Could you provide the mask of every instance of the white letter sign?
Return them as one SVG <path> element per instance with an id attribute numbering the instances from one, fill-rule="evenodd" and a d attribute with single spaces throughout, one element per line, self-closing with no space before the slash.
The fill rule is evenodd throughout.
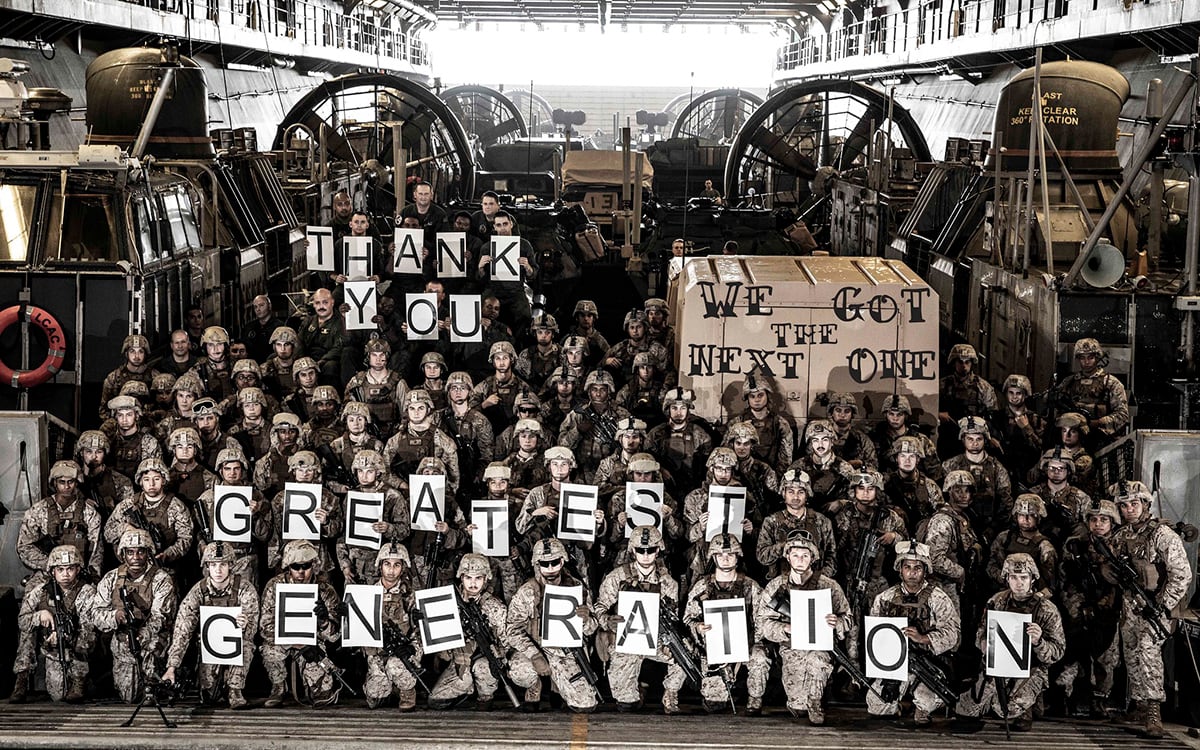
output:
<path id="1" fill-rule="evenodd" d="M 594 514 L 598 504 L 598 486 L 561 483 L 557 536 L 561 540 L 568 540 L 590 542 L 595 540 L 596 524 Z"/>
<path id="2" fill-rule="evenodd" d="M 790 600 L 791 648 L 795 650 L 816 651 L 829 651 L 833 650 L 834 629 L 827 622 L 827 616 L 832 613 L 831 591 L 827 589 L 815 589 L 813 590 L 793 590 L 789 592 Z"/>
<path id="3" fill-rule="evenodd" d="M 243 666 L 243 632 L 235 620 L 241 615 L 242 608 L 238 606 L 223 607 L 203 605 L 199 606 L 199 627 L 202 664 Z"/>
<path id="4" fill-rule="evenodd" d="M 664 483 L 641 483 L 629 481 L 626 483 L 625 500 L 625 510 L 627 519 L 624 531 L 625 538 L 629 538 L 634 528 L 641 525 L 652 525 L 661 532 L 663 528 L 663 514 L 662 510 L 664 493 Z"/>
<path id="5" fill-rule="evenodd" d="M 490 557 L 510 557 L 509 526 L 509 508 L 507 499 L 481 499 L 472 501 L 471 512 L 471 521 L 476 527 L 472 533 L 472 551 Z"/>
<path id="6" fill-rule="evenodd" d="M 284 501 L 282 525 L 282 540 L 301 539 L 313 541 L 320 539 L 319 524 L 315 517 L 315 511 L 319 508 L 323 489 L 321 484 L 286 482 L 284 490 Z"/>
<path id="7" fill-rule="evenodd" d="M 321 226 L 308 226 L 306 232 L 307 245 L 306 250 L 308 271 L 335 271 L 333 228 Z"/>
<path id="8" fill-rule="evenodd" d="M 317 645 L 317 620 L 315 609 L 318 596 L 318 584 L 302 584 L 278 583 L 275 589 L 275 633 L 274 644 L 279 645 Z"/>
<path id="9" fill-rule="evenodd" d="M 416 605 L 420 615 L 419 621 L 421 641 L 424 653 L 435 653 L 465 646 L 465 637 L 463 632 L 457 597 L 453 586 L 449 585 L 435 588 L 416 591 Z"/>
<path id="10" fill-rule="evenodd" d="M 409 488 L 411 512 L 411 526 L 414 531 L 435 531 L 435 524 L 445 520 L 445 475 L 409 475 Z"/>
<path id="11" fill-rule="evenodd" d="M 436 293 L 410 293 L 405 295 L 406 303 L 406 310 L 407 340 L 411 341 L 420 340 L 438 340 L 438 315 Z"/>
<path id="12" fill-rule="evenodd" d="M 248 543 L 252 542 L 252 519 L 250 509 L 250 502 L 253 487 L 216 484 L 214 488 L 214 497 L 212 527 L 213 541 Z"/>
<path id="13" fill-rule="evenodd" d="M 710 665 L 733 663 L 741 663 L 749 661 L 749 637 L 745 598 L 703 600 L 703 623 L 712 627 L 705 634 L 706 659 Z"/>
<path id="14" fill-rule="evenodd" d="M 583 646 L 583 620 L 574 612 L 583 602 L 583 589 L 581 585 L 570 587 L 547 585 L 544 590 L 541 611 L 540 636 L 540 645 L 544 647 L 556 647 L 563 648 Z"/>
<path id="15" fill-rule="evenodd" d="M 382 631 L 382 613 L 383 587 L 378 585 L 346 584 L 343 600 L 346 606 L 342 621 L 342 637 L 341 646 L 346 647 L 372 647 L 379 648 L 383 646 Z"/>
<path id="16" fill-rule="evenodd" d="M 727 533 L 742 541 L 746 505 L 746 488 L 713 485 L 709 487 L 707 510 L 708 514 L 704 541 L 711 541 L 714 537 L 723 533 Z"/>
<path id="17" fill-rule="evenodd" d="M 1026 678 L 1030 676 L 1032 651 L 1031 639 L 1025 627 L 1032 622 L 1032 614 L 987 610 L 987 637 L 986 672 L 988 676 L 1007 678 Z"/>
<path id="18" fill-rule="evenodd" d="M 618 626 L 615 652 L 653 657 L 657 652 L 660 597 L 656 592 L 619 591 L 616 613 L 622 620 Z"/>
<path id="19" fill-rule="evenodd" d="M 346 501 L 345 544 L 349 546 L 378 550 L 381 544 L 381 535 L 372 528 L 373 524 L 382 520 L 384 501 L 384 493 L 369 493 L 358 491 L 348 491 Z"/>
<path id="20" fill-rule="evenodd" d="M 466 268 L 467 234 L 463 232 L 440 232 L 436 234 L 437 254 L 437 277 L 442 278 L 467 278 Z"/>
<path id="21" fill-rule="evenodd" d="M 904 681 L 908 679 L 908 641 L 902 630 L 909 625 L 906 617 L 885 617 L 865 616 L 863 630 L 866 676 L 870 678 L 890 679 Z"/>

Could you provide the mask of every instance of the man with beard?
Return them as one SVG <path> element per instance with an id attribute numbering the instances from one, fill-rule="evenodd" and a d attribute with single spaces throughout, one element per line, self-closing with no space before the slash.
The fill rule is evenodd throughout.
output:
<path id="1" fill-rule="evenodd" d="M 1001 701 L 996 688 L 996 679 L 980 674 L 973 688 L 960 695 L 956 711 L 961 716 L 979 718 L 991 711 L 1002 717 L 1015 718 L 1013 729 L 1019 732 L 1031 731 L 1033 723 L 1034 707 L 1048 685 L 1048 668 L 1063 657 L 1065 640 L 1059 611 L 1046 595 L 1033 589 L 1038 576 L 1036 562 L 1026 554 L 1017 552 L 1005 560 L 1002 571 L 1006 582 L 1006 588 L 989 599 L 985 609 L 992 611 L 1029 614 L 1032 620 L 1025 627 L 1031 646 L 1030 676 L 1025 678 L 1016 678 L 1008 690 L 1007 703 Z M 977 627 L 976 646 L 986 654 L 988 635 L 987 618 L 983 617 Z"/>
<path id="2" fill-rule="evenodd" d="M 193 521 L 188 509 L 179 498 L 166 492 L 166 484 L 171 472 L 158 458 L 149 458 L 140 463 L 134 480 L 142 490 L 117 506 L 105 526 L 104 535 L 109 544 L 118 545 L 127 527 L 142 529 L 153 542 L 149 545 L 153 561 L 158 566 L 173 570 L 192 547 L 193 537 Z"/>
<path id="3" fill-rule="evenodd" d="M 746 716 L 760 716 L 771 665 L 770 657 L 762 640 L 762 634 L 756 629 L 753 617 L 763 594 L 763 588 L 752 578 L 738 570 L 743 548 L 735 536 L 720 533 L 711 540 L 708 551 L 713 571 L 699 579 L 689 593 L 683 621 L 692 629 L 701 644 L 712 627 L 704 622 L 703 602 L 710 600 L 744 599 L 750 648 L 749 662 L 730 664 L 710 665 L 705 655 L 700 668 L 704 676 L 700 689 L 705 709 L 710 713 L 722 710 L 726 702 L 732 702 L 730 687 L 736 684 L 739 671 L 744 667 L 747 673 L 746 681 L 748 694 Z"/>
<path id="4" fill-rule="evenodd" d="M 447 709 L 474 693 L 477 699 L 476 710 L 490 711 L 500 679 L 506 679 L 507 675 L 496 675 L 493 671 L 488 656 L 484 652 L 489 646 L 474 639 L 468 629 L 464 646 L 451 650 L 448 655 L 450 664 L 432 687 L 428 702 L 431 709 Z M 502 644 L 506 643 L 507 607 L 491 593 L 492 569 L 487 557 L 470 552 L 460 559 L 457 571 L 457 592 L 461 607 L 473 607 L 497 648 L 490 655 L 503 665 L 507 650 Z"/>
<path id="5" fill-rule="evenodd" d="M 153 562 L 154 543 L 146 531 L 130 527 L 122 533 L 116 545 L 118 558 L 123 563 L 103 576 L 96 588 L 94 612 L 95 627 L 101 632 L 112 633 L 113 678 L 121 699 L 132 704 L 141 696 L 146 680 L 158 675 L 158 665 L 166 651 L 170 634 L 169 625 L 175 613 L 176 594 L 171 575 Z M 142 659 L 139 665 L 135 660 L 131 640 L 135 640 Z"/>
<path id="6" fill-rule="evenodd" d="M 785 508 L 766 517 L 763 522 L 757 545 L 756 558 L 772 577 L 786 572 L 788 565 L 783 551 L 788 539 L 795 530 L 802 529 L 807 533 L 821 552 L 820 557 L 823 561 L 823 572 L 832 577 L 837 575 L 837 541 L 834 535 L 832 523 L 829 518 L 808 506 L 807 502 L 811 492 L 810 478 L 803 471 L 793 469 L 786 471 L 780 485 Z"/>
<path id="7" fill-rule="evenodd" d="M 850 478 L 856 472 L 848 462 L 836 455 L 834 448 L 836 434 L 830 420 L 818 420 L 809 421 L 805 434 L 806 452 L 788 468 L 802 471 L 808 475 L 813 494 L 808 503 L 829 515 L 834 515 L 846 502 Z"/>
<path id="8" fill-rule="evenodd" d="M 129 396 L 118 396 L 108 402 L 116 428 L 115 434 L 109 435 L 113 450 L 113 469 L 132 479 L 142 461 L 151 458 L 159 459 L 162 455 L 161 446 L 148 429 L 140 425 L 142 407 L 136 398 Z"/>
<path id="9" fill-rule="evenodd" d="M 524 703 L 528 710 L 536 711 L 540 703 L 543 677 L 550 677 L 553 689 L 560 695 L 571 711 L 578 713 L 591 713 L 597 705 L 597 694 L 584 677 L 570 649 L 539 646 L 544 589 L 548 585 L 568 587 L 582 586 L 583 600 L 574 612 L 582 621 L 582 634 L 585 639 L 595 633 L 598 624 L 591 611 L 589 587 L 565 571 L 567 553 L 561 542 L 554 538 L 545 538 L 535 543 L 532 555 L 534 576 L 520 587 L 509 605 L 506 623 L 507 642 L 514 651 L 510 659 L 510 673 L 515 684 L 525 689 Z"/>
<path id="10" fill-rule="evenodd" d="M 17 554 L 23 565 L 35 572 L 29 586 L 36 587 L 43 572 L 47 570 L 49 552 L 62 545 L 68 545 L 78 550 L 78 559 L 87 563 L 85 569 L 93 581 L 99 578 L 104 555 L 100 540 L 101 521 L 99 512 L 87 500 L 77 488 L 81 469 L 74 461 L 64 460 L 55 463 L 50 469 L 48 483 L 51 494 L 33 503 L 32 507 L 24 513 L 16 543 Z"/>
<path id="11" fill-rule="evenodd" d="M 914 530 L 921 520 L 929 517 L 942 501 L 942 495 L 937 483 L 923 472 L 926 455 L 924 451 L 935 448 L 928 438 L 922 440 L 913 435 L 904 435 L 895 440 L 888 453 L 888 462 L 895 467 L 885 476 L 884 493 L 892 503 L 894 508 L 904 516 L 906 528 Z M 935 460 L 936 464 L 940 470 L 940 463 Z"/>
<path id="12" fill-rule="evenodd" d="M 22 703 L 26 701 L 31 676 L 36 668 L 38 643 L 44 660 L 46 688 L 53 700 L 79 703 L 83 701 L 91 651 L 95 641 L 93 615 L 95 588 L 82 577 L 81 555 L 73 545 L 61 545 L 52 549 L 47 557 L 45 568 L 47 579 L 39 586 L 27 585 L 16 624 L 20 633 L 13 664 L 14 682 L 10 703 Z M 65 659 L 60 661 L 59 638 Z M 69 634 L 66 630 L 72 626 L 75 632 Z M 57 620 L 63 615 L 67 621 Z"/>
<path id="13" fill-rule="evenodd" d="M 246 457 L 235 449 L 224 449 L 218 457 L 216 463 L 219 485 L 239 488 L 249 496 L 250 525 L 252 542 L 223 542 L 229 554 L 232 574 L 250 583 L 257 590 L 259 561 L 257 549 L 265 545 L 270 536 L 273 525 L 272 508 L 261 491 L 248 485 L 248 465 Z M 200 497 L 197 510 L 206 515 L 210 527 L 214 525 L 215 497 L 214 490 L 209 490 Z M 203 555 L 211 540 L 199 539 L 196 550 Z"/>
<path id="14" fill-rule="evenodd" d="M 779 610 L 789 611 L 790 590 L 830 590 L 832 612 L 825 617 L 825 624 L 834 629 L 835 641 L 845 638 L 852 625 L 849 603 L 838 582 L 819 572 L 819 551 L 812 539 L 799 531 L 785 544 L 784 553 L 790 569 L 770 581 L 759 598 L 755 612 L 756 630 L 767 640 L 777 644 L 782 662 L 782 679 L 787 699 L 787 706 L 792 715 L 798 717 L 806 713 L 810 724 L 816 726 L 825 724 L 825 714 L 822 701 L 825 689 L 833 672 L 832 658 L 829 652 L 792 649 L 791 644 L 792 617 Z M 773 603 L 777 596 L 781 603 Z"/>
<path id="15" fill-rule="evenodd" d="M 935 657 L 958 647 L 961 627 L 959 614 L 953 601 L 941 590 L 926 580 L 932 569 L 929 546 L 913 540 L 903 540 L 896 543 L 894 568 L 900 575 L 900 583 L 887 589 L 874 598 L 869 614 L 876 617 L 902 617 L 908 620 L 901 632 L 908 641 L 908 648 Z M 930 725 L 932 714 L 944 705 L 943 699 L 926 684 L 917 680 L 911 673 L 893 693 L 894 699 L 885 701 L 872 690 L 866 696 L 868 712 L 874 716 L 897 716 L 901 713 L 900 700 L 911 691 L 915 725 Z M 890 680 L 876 680 L 874 688 L 887 697 Z"/>
<path id="16" fill-rule="evenodd" d="M 221 690 L 225 690 L 230 709 L 246 709 L 248 705 L 243 693 L 247 672 L 253 659 L 255 638 L 258 629 L 259 601 L 256 589 L 251 580 L 232 572 L 234 552 L 229 543 L 219 541 L 211 544 L 204 551 L 201 561 L 203 577 L 180 602 L 162 682 L 173 683 L 189 647 L 199 632 L 201 606 L 240 607 L 240 612 L 234 620 L 241 631 L 242 664 L 238 665 L 222 665 L 200 664 L 198 676 L 202 702 L 215 702 Z"/>
<path id="17" fill-rule="evenodd" d="M 702 477 L 701 470 L 713 448 L 712 437 L 692 414 L 696 397 L 692 390 L 676 387 L 664 394 L 662 401 L 666 422 L 651 429 L 647 435 L 647 452 L 651 453 L 664 465 L 674 481 L 676 489 L 686 491 L 696 485 Z"/>
<path id="18" fill-rule="evenodd" d="M 306 540 L 292 540 L 282 549 L 280 574 L 268 581 L 261 595 L 259 631 L 262 637 L 261 651 L 263 664 L 271 683 L 271 690 L 263 706 L 270 708 L 282 705 L 287 681 L 287 658 L 299 660 L 298 669 L 306 701 L 315 708 L 335 704 L 340 691 L 333 674 L 334 667 L 327 654 L 328 644 L 336 644 L 341 639 L 341 622 L 336 615 L 340 607 L 340 600 L 332 585 L 320 578 L 317 568 L 319 554 L 313 543 Z M 314 647 L 276 644 L 276 587 L 285 584 L 317 584 L 317 610 L 325 613 L 317 616 L 317 643 Z M 297 685 L 294 690 L 299 694 L 301 686 Z"/>
<path id="19" fill-rule="evenodd" d="M 116 472 L 105 464 L 110 447 L 108 437 L 98 430 L 89 430 L 81 434 L 75 444 L 75 458 L 83 467 L 82 478 L 79 482 L 79 491 L 94 504 L 103 525 L 117 504 L 133 496 L 133 489 L 130 480 L 123 475 Z"/>
<path id="20" fill-rule="evenodd" d="M 604 641 L 614 643 L 625 626 L 623 618 L 617 614 L 618 599 L 622 591 L 658 593 L 660 608 L 679 608 L 680 588 L 662 560 L 663 542 L 662 536 L 657 527 L 646 525 L 634 528 L 627 543 L 631 561 L 616 566 L 602 581 L 592 611 L 602 630 L 611 634 Z M 641 666 L 646 657 L 667 664 L 662 701 L 663 714 L 670 715 L 680 714 L 679 693 L 686 679 L 683 669 L 672 657 L 666 647 L 660 645 L 655 656 L 651 657 L 615 651 L 610 653 L 608 671 L 610 688 L 619 712 L 631 712 L 641 707 L 643 697 L 639 689 Z"/>
<path id="21" fill-rule="evenodd" d="M 834 432 L 834 451 L 839 457 L 848 462 L 857 470 L 874 470 L 879 467 L 873 442 L 863 430 L 853 426 L 853 421 L 858 412 L 858 404 L 853 394 L 839 392 L 828 394 L 828 413 Z"/>
<path id="22" fill-rule="evenodd" d="M 103 381 L 100 399 L 101 408 L 99 412 L 100 421 L 106 420 L 111 415 L 107 407 L 109 401 L 119 395 L 124 384 L 132 379 L 141 382 L 149 388 L 155 371 L 147 366 L 146 361 L 149 351 L 149 341 L 144 335 L 133 334 L 126 337 L 121 348 L 121 355 L 124 360 L 121 366 L 108 374 Z"/>

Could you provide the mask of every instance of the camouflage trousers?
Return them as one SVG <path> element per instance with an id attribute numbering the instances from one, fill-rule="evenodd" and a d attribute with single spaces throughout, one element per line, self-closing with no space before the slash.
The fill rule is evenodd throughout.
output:
<path id="1" fill-rule="evenodd" d="M 1120 635 L 1128 682 L 1129 699 L 1136 701 L 1151 701 L 1162 702 L 1166 700 L 1164 685 L 1163 641 L 1156 637 L 1147 620 L 1135 611 L 1126 599 L 1122 615 Z"/>
<path id="2" fill-rule="evenodd" d="M 113 656 L 113 679 L 122 700 L 131 703 L 139 701 L 144 686 L 139 678 L 146 676 L 159 676 L 160 672 L 157 667 L 161 660 L 159 652 L 148 650 L 142 643 L 143 661 L 140 676 L 137 664 L 129 649 L 127 632 L 121 629 L 113 636 L 111 644 Z"/>
<path id="3" fill-rule="evenodd" d="M 217 689 L 225 688 L 236 689 L 243 689 L 245 685 L 245 677 L 253 658 L 254 650 L 254 645 L 247 641 L 243 641 L 243 659 L 241 665 L 223 665 L 201 664 L 199 669 L 198 680 L 201 689 L 210 693 Z"/>
<path id="4" fill-rule="evenodd" d="M 546 648 L 543 653 L 550 667 L 551 675 L 551 683 L 554 689 L 573 710 L 591 710 L 597 705 L 597 695 L 584 677 L 572 656 L 564 650 L 555 648 Z M 540 685 L 540 678 L 533 666 L 529 657 L 516 652 L 510 659 L 510 675 L 514 684 L 527 689 Z"/>
<path id="5" fill-rule="evenodd" d="M 57 658 L 57 654 L 44 653 L 46 690 L 54 701 L 61 702 L 66 692 L 68 679 L 72 677 L 81 680 L 85 679 L 89 671 L 88 662 L 69 655 L 64 671 L 64 663 Z M 32 671 L 36 666 L 36 661 L 32 660 L 22 663 L 19 656 L 18 661 L 14 663 L 14 672 Z"/>
<path id="6" fill-rule="evenodd" d="M 766 690 L 771 664 L 770 657 L 762 644 L 753 644 L 750 650 L 750 658 L 748 662 L 710 666 L 706 659 L 702 659 L 702 671 L 704 675 L 700 691 L 703 699 L 711 703 L 722 703 L 729 700 L 729 693 L 724 679 L 718 674 L 709 675 L 710 671 L 715 668 L 724 674 L 730 685 L 735 684 L 740 669 L 745 668 L 747 673 L 747 691 L 751 698 L 762 698 Z"/>
<path id="7" fill-rule="evenodd" d="M 362 688 L 369 707 L 375 708 L 398 691 L 413 690 L 417 683 L 416 678 L 398 657 L 386 657 L 381 654 L 372 654 L 367 657 L 367 675 Z"/>
<path id="8" fill-rule="evenodd" d="M 810 701 L 821 701 L 825 688 L 833 672 L 832 658 L 827 651 L 801 651 L 781 646 L 780 651 L 782 663 L 782 680 L 787 698 L 787 707 L 792 710 L 808 710 Z"/>
<path id="9" fill-rule="evenodd" d="M 640 672 L 643 661 L 648 659 L 669 665 L 663 683 L 664 690 L 677 692 L 681 689 L 686 679 L 682 668 L 668 655 L 660 651 L 654 656 L 645 656 L 613 651 L 611 655 L 608 670 L 609 685 L 614 700 L 623 703 L 638 703 L 642 699 L 639 683 Z"/>
<path id="10" fill-rule="evenodd" d="M 287 647 L 264 643 L 260 648 L 264 667 L 273 686 L 287 685 L 287 666 L 286 661 L 289 655 L 294 655 L 298 663 L 302 663 L 301 678 L 305 690 L 313 704 L 324 705 L 336 701 L 337 693 L 334 677 L 323 667 L 317 664 L 304 661 L 299 655 L 299 647 Z"/>
<path id="11" fill-rule="evenodd" d="M 480 700 L 491 700 L 499 686 L 498 680 L 493 673 L 486 658 L 474 658 L 467 666 L 454 661 L 442 674 L 432 688 L 429 700 L 448 702 L 475 692 Z"/>
<path id="12" fill-rule="evenodd" d="M 875 716 L 897 716 L 900 712 L 899 701 L 912 690 L 912 702 L 915 707 L 931 714 L 943 706 L 944 702 L 938 695 L 923 683 L 914 681 L 911 677 L 901 684 L 896 700 L 889 702 L 884 701 L 872 691 L 868 690 L 866 696 L 866 701 L 868 713 Z M 875 680 L 873 684 L 876 690 L 884 693 L 884 680 Z"/>
<path id="13" fill-rule="evenodd" d="M 1120 636 L 1118 631 L 1101 654 L 1094 657 L 1084 655 L 1084 659 L 1090 660 L 1089 674 L 1092 697 L 1102 699 L 1111 696 L 1116 670 L 1120 664 Z M 1064 689 L 1066 697 L 1072 696 L 1084 665 L 1077 661 L 1066 665 L 1054 682 Z"/>
<path id="14" fill-rule="evenodd" d="M 997 694 L 994 679 L 981 674 L 972 689 L 960 695 L 956 708 L 956 713 L 969 717 L 982 717 L 990 711 L 1003 719 L 1004 709 Z M 1007 714 L 1008 718 L 1016 718 L 1032 707 L 1048 686 L 1048 670 L 1044 667 L 1034 667 L 1031 671 L 1030 677 L 1013 679 L 1010 684 Z"/>

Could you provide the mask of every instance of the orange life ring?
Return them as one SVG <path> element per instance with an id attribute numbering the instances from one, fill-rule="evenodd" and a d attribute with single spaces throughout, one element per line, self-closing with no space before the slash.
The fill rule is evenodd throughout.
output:
<path id="1" fill-rule="evenodd" d="M 0 360 L 0 380 L 11 385 L 15 388 L 31 388 L 46 382 L 52 378 L 61 370 L 66 354 L 66 342 L 63 328 L 53 316 L 43 309 L 28 305 L 14 305 L 0 312 L 0 334 L 13 324 L 22 320 L 35 324 L 46 336 L 49 350 L 45 359 L 39 367 L 26 371 L 15 371 Z"/>

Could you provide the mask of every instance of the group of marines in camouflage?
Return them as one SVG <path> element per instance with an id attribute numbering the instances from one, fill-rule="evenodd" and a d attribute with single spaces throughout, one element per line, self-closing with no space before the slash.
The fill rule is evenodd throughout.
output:
<path id="1" fill-rule="evenodd" d="M 778 408 L 768 373 L 751 372 L 742 386 L 745 409 L 717 427 L 693 415 L 694 393 L 674 385 L 665 302 L 653 299 L 625 317 L 627 339 L 611 347 L 595 329 L 596 306 L 585 300 L 576 306 L 576 327 L 560 342 L 552 315 L 534 317 L 526 351 L 497 341 L 487 357 L 495 372 L 479 382 L 428 352 L 414 374 L 389 371 L 387 341 L 367 341 L 364 370 L 339 394 L 298 351 L 292 329 L 277 329 L 270 362 L 233 365 L 214 390 L 199 365 L 163 390 L 158 378 L 140 388 L 137 367 L 113 373 L 122 388 L 104 406 L 105 425 L 80 435 L 73 458 L 52 465 L 47 496 L 26 512 L 19 540 L 20 559 L 34 572 L 25 586 L 13 701 L 26 701 L 40 656 L 53 699 L 82 702 L 91 687 L 89 668 L 111 657 L 113 682 L 122 699 L 135 702 L 148 683 L 172 683 L 193 663 L 200 606 L 241 606 L 242 665 L 198 668 L 201 696 L 245 709 L 244 687 L 257 649 L 270 682 L 267 707 L 294 697 L 315 706 L 337 702 L 346 680 L 360 680 L 368 705 L 415 708 L 422 663 L 442 670 L 426 693 L 430 709 L 453 707 L 470 697 L 490 709 L 500 687 L 523 689 L 523 707 L 537 710 L 547 684 L 571 711 L 590 712 L 604 699 L 586 673 L 598 666 L 618 711 L 637 710 L 646 694 L 645 658 L 665 664 L 661 710 L 676 715 L 690 675 L 666 644 L 651 658 L 614 649 L 621 591 L 655 592 L 681 625 L 684 645 L 700 666 L 696 688 L 706 711 L 725 710 L 744 672 L 746 715 L 761 715 L 777 673 L 788 711 L 822 725 L 829 695 L 835 688 L 882 718 L 912 711 L 911 723 L 927 726 L 944 706 L 963 721 L 993 713 L 1026 730 L 1047 706 L 1051 686 L 1075 715 L 1115 715 L 1121 698 L 1149 737 L 1162 736 L 1163 642 L 1193 574 L 1179 534 L 1152 513 L 1151 492 L 1138 480 L 1097 487 L 1088 435 L 1117 435 L 1129 420 L 1124 388 L 1102 369 L 1103 351 L 1089 338 L 1074 346 L 1080 369 L 1058 388 L 1061 403 L 1077 405 L 1049 423 L 1027 406 L 1031 384 L 1018 374 L 1003 382 L 1002 399 L 973 370 L 977 357 L 969 345 L 954 346 L 941 387 L 941 447 L 918 426 L 905 395 L 887 397 L 879 423 L 864 430 L 854 394 L 832 392 L 821 399 L 827 418 L 811 419 L 801 433 Z M 435 655 L 424 655 L 414 619 L 416 590 L 450 584 L 480 615 L 490 637 Z M 982 675 L 986 610 L 1030 613 L 1031 675 L 1003 683 Z M 914 670 L 904 682 L 862 678 L 864 615 L 907 617 L 907 649 L 935 672 Z M 743 664 L 709 665 L 704 653 L 703 601 L 745 599 L 750 658 Z M 792 649 L 788 591 L 829 589 L 833 611 L 825 620 L 856 671 L 838 663 L 830 652 Z M 341 585 L 380 585 L 388 643 L 382 648 L 340 648 Z M 274 588 L 284 583 L 318 583 L 318 646 L 277 645 Z M 584 600 L 576 610 L 587 644 L 582 652 L 541 645 L 538 628 L 545 586 L 582 585 Z M 511 554 L 490 558 L 471 552 L 471 500 L 484 497 L 509 503 Z M 323 483 L 317 541 L 283 540 L 280 519 L 286 482 Z M 556 539 L 560 487 L 567 482 L 598 486 L 594 543 Z M 215 485 L 250 486 L 253 543 L 212 542 Z M 379 552 L 345 544 L 343 495 L 349 489 L 384 493 Z M 432 532 L 412 528 L 408 491 L 411 473 L 446 476 L 446 519 Z M 711 488 L 745 486 L 748 506 L 739 534 L 706 535 Z M 626 512 L 626 482 L 663 482 L 661 522 L 635 527 Z M 205 342 L 218 358 L 229 337 L 219 329 Z M 123 349 L 144 354 L 146 342 L 133 335 Z"/>

